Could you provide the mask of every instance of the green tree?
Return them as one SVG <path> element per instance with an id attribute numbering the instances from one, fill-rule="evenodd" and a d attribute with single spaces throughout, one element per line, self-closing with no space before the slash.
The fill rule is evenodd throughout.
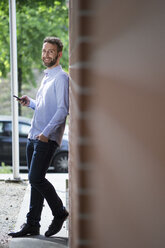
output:
<path id="1" fill-rule="evenodd" d="M 35 80 L 34 67 L 40 70 L 43 69 L 41 58 L 41 51 L 43 40 L 46 36 L 56 36 L 60 37 L 64 45 L 63 58 L 62 56 L 61 63 L 65 70 L 68 71 L 68 9 L 65 0 L 40 0 L 36 1 L 28 0 L 16 0 L 17 14 L 17 39 L 18 61 L 18 84 L 19 94 L 23 93 L 22 92 L 22 86 L 26 84 L 30 86 L 35 84 Z M 10 67 L 10 62 L 9 60 L 10 56 L 9 41 L 10 43 L 9 34 L 9 16 L 8 5 L 5 0 L 1 0 L 0 5 L 0 77 L 6 77 L 9 71 Z"/>
<path id="2" fill-rule="evenodd" d="M 8 12 L 9 12 L 8 8 L 8 4 L 5 4 L 5 1 L 0 1 L 0 77 L 6 77 L 8 72 L 9 72 L 10 66 L 10 61 L 9 63 L 10 55 L 10 48 L 9 41 L 10 43 L 9 34 L 9 16 Z"/>

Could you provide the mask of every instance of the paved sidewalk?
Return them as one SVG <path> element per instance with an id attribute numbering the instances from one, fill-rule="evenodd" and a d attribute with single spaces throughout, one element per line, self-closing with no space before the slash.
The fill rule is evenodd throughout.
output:
<path id="1" fill-rule="evenodd" d="M 68 247 L 68 218 L 67 220 L 64 224 L 60 232 L 52 237 L 46 238 L 44 234 L 51 222 L 53 218 L 50 208 L 48 206 L 46 201 L 44 201 L 44 206 L 42 214 L 41 223 L 40 235 L 36 236 L 17 238 L 12 238 L 12 239 L 9 244 L 9 248 L 39 248 L 37 247 L 44 248 L 64 248 Z M 47 179 L 54 185 L 57 192 L 67 209 L 68 209 L 68 193 L 66 193 L 66 181 L 68 178 L 68 174 L 56 174 L 52 173 L 54 174 L 47 174 Z M 28 185 L 19 213 L 17 221 L 15 228 L 15 232 L 16 231 L 20 230 L 20 226 L 24 223 L 26 222 L 26 215 L 28 211 L 30 195 L 30 186 Z M 5 179 L 5 180 L 12 179 L 12 175 L 4 175 L 0 174 L 0 180 Z M 20 174 L 21 179 L 23 180 L 27 180 L 27 174 Z"/>

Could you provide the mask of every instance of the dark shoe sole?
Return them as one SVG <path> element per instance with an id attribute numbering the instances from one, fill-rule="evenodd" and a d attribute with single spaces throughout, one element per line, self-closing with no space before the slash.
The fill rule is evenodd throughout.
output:
<path id="1" fill-rule="evenodd" d="M 40 235 L 40 233 L 25 233 L 27 234 L 21 233 L 9 233 L 8 235 L 14 238 L 17 237 L 22 237 L 29 236 L 33 236 Z"/>
<path id="2" fill-rule="evenodd" d="M 40 235 L 40 233 L 38 232 L 14 232 L 16 233 L 13 232 L 11 233 L 8 234 L 8 235 L 14 238 L 14 237 L 18 237 L 31 236 Z"/>

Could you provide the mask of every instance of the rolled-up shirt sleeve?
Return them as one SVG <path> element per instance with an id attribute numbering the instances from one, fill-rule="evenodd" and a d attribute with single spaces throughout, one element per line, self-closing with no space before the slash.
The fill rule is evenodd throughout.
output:
<path id="1" fill-rule="evenodd" d="M 55 84 L 56 90 L 56 96 L 55 96 L 57 100 L 57 111 L 42 132 L 44 136 L 49 137 L 49 135 L 56 131 L 56 130 L 60 124 L 65 123 L 65 121 L 69 111 L 69 80 L 68 76 L 64 75 L 61 79 L 61 76 L 56 82 L 56 86 Z"/>

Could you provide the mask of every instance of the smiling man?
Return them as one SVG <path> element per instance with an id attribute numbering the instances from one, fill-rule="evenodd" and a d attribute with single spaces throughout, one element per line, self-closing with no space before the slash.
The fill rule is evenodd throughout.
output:
<path id="1" fill-rule="evenodd" d="M 53 235 L 60 231 L 65 220 L 69 215 L 57 193 L 53 186 L 45 177 L 47 171 L 54 153 L 57 148 L 61 143 L 65 127 L 66 119 L 69 109 L 69 79 L 67 74 L 63 70 L 60 64 L 60 59 L 62 56 L 63 45 L 59 38 L 55 37 L 46 37 L 43 42 L 42 55 L 42 60 L 47 69 L 44 71 L 45 75 L 42 81 L 35 100 L 27 96 L 22 96 L 19 102 L 24 106 L 30 107 L 34 110 L 34 114 L 28 137 L 26 152 L 27 158 L 27 163 L 29 171 L 29 181 L 31 185 L 30 207 L 27 216 L 27 222 L 22 226 L 20 231 L 9 233 L 10 236 L 15 237 L 20 237 L 28 235 L 39 235 L 40 231 L 40 222 L 44 199 L 46 199 L 54 217 L 52 222 L 45 234 L 48 237 Z"/>
<path id="2" fill-rule="evenodd" d="M 42 59 L 44 63 L 44 65 L 50 68 L 54 66 L 54 65 L 58 65 L 59 64 L 58 57 L 61 57 L 62 55 L 62 51 L 58 51 L 58 47 L 57 49 L 55 49 L 53 44 L 46 42 L 45 44 L 44 42 L 42 53 Z"/>

